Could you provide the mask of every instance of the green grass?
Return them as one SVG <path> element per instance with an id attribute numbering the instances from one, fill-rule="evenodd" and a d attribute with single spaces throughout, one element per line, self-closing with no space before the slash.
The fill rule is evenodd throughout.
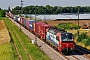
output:
<path id="1" fill-rule="evenodd" d="M 0 44 L 0 60 L 14 60 L 14 54 L 13 56 L 14 51 L 12 49 L 12 44 Z"/>
<path id="2" fill-rule="evenodd" d="M 13 42 L 9 42 L 11 43 L 1 44 L 0 45 L 0 60 L 19 60 L 18 57 L 18 56 L 14 47 Z M 0 20 L 3 20 L 3 18 L 0 18 Z"/>
<path id="3" fill-rule="evenodd" d="M 17 46 L 21 55 L 23 58 L 23 60 L 29 60 L 25 52 L 21 46 L 18 40 L 15 35 L 12 31 L 12 27 L 13 27 L 16 33 L 17 35 L 18 33 L 18 36 L 27 50 L 31 56 L 32 56 L 33 60 L 51 60 L 46 56 L 45 55 L 40 49 L 40 48 L 35 45 L 31 44 L 31 42 L 29 38 L 21 31 L 20 32 L 20 28 L 19 30 L 8 18 L 3 18 L 3 19 L 5 22 L 7 26 L 10 31 L 15 43 L 16 43 Z"/>

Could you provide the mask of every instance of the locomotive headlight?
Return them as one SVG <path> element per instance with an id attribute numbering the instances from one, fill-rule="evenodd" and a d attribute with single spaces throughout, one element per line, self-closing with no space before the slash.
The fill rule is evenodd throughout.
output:
<path id="1" fill-rule="evenodd" d="M 62 44 L 60 44 L 60 47 L 62 47 Z"/>
<path id="2" fill-rule="evenodd" d="M 75 46 L 74 44 L 73 47 Z"/>

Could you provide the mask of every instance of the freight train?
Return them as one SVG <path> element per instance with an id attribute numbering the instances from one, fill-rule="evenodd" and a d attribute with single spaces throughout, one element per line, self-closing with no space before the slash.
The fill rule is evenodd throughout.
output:
<path id="1" fill-rule="evenodd" d="M 25 18 L 17 16 L 11 13 L 7 12 L 6 13 L 7 17 L 8 16 L 23 26 L 31 32 L 33 33 L 40 38 L 41 38 L 41 40 L 45 41 L 47 43 L 55 49 L 62 53 L 70 53 L 75 50 L 75 46 L 73 45 L 75 45 L 74 38 L 73 34 L 62 29 L 59 29 L 52 26 L 48 24 L 46 24 L 43 22 L 37 22 L 34 20 L 26 20 Z"/>

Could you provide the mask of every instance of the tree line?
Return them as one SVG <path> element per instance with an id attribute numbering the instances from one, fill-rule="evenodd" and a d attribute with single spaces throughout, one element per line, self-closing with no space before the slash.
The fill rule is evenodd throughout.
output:
<path id="1" fill-rule="evenodd" d="M 48 5 L 44 6 L 40 6 L 36 5 L 37 6 L 32 5 L 31 6 L 27 6 L 22 8 L 20 6 L 16 6 L 14 9 L 13 8 L 11 12 L 15 14 L 21 14 L 19 13 L 28 14 L 55 14 L 68 13 L 77 13 L 79 11 L 81 13 L 86 13 L 90 12 L 90 6 L 73 6 L 75 7 L 69 6 L 65 7 L 57 6 L 52 6 Z M 10 10 L 10 7 L 9 8 Z"/>
<path id="2" fill-rule="evenodd" d="M 3 17 L 5 17 L 5 10 L 4 10 L 0 8 L 0 19 Z"/>

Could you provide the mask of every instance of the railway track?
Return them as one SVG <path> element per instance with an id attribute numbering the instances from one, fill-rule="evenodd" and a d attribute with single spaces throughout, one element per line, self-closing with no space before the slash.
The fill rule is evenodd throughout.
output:
<path id="1" fill-rule="evenodd" d="M 90 60 L 90 51 L 88 49 L 84 48 L 83 48 L 80 46 L 76 45 L 76 50 L 80 55 L 84 55 L 82 56 Z"/>
<path id="2" fill-rule="evenodd" d="M 14 44 L 14 46 L 18 55 L 19 60 L 22 60 L 22 58 L 21 54 L 20 54 L 18 49 L 16 45 L 16 44 L 17 43 L 12 43 Z M 8 29 L 9 33 L 9 34 L 11 38 L 12 41 L 13 39 L 13 41 L 14 42 L 14 39 L 12 38 L 11 33 Z"/>
<path id="3" fill-rule="evenodd" d="M 74 54 L 69 55 L 69 56 L 61 54 L 62 53 L 59 53 L 52 48 L 48 45 L 48 47 L 46 43 L 41 41 L 40 39 L 36 37 L 37 39 L 37 45 L 41 47 L 39 48 L 52 60 L 59 60 L 57 59 L 62 60 L 62 59 L 71 60 L 79 60 L 86 59 L 87 60 L 87 58 L 82 55 L 79 54 L 81 53 L 74 52 Z M 34 40 L 35 36 L 23 27 L 21 26 L 19 26 L 21 25 L 17 23 L 11 19 L 11 20 L 14 24 L 18 26 L 18 28 L 19 28 L 32 40 Z M 55 57 L 57 58 L 52 58 Z M 51 51 L 52 51 L 52 52 L 51 53 Z M 53 54 L 53 52 L 54 52 L 54 53 Z M 53 55 L 53 56 L 52 57 L 52 55 Z M 79 57 L 78 58 L 78 56 L 79 56 Z"/>
<path id="4" fill-rule="evenodd" d="M 19 39 L 19 35 L 16 33 L 15 32 L 13 27 L 13 31 L 16 36 L 18 39 L 22 47 L 27 54 L 30 59 L 31 60 L 33 60 L 31 56 L 24 46 L 20 38 Z"/>
<path id="5" fill-rule="evenodd" d="M 18 59 L 21 60 L 22 60 L 22 58 L 21 54 L 20 54 L 18 49 L 16 45 L 16 43 L 14 43 L 14 40 L 11 33 L 9 29 L 7 28 L 12 41 L 16 50 L 17 56 L 18 54 Z"/>

